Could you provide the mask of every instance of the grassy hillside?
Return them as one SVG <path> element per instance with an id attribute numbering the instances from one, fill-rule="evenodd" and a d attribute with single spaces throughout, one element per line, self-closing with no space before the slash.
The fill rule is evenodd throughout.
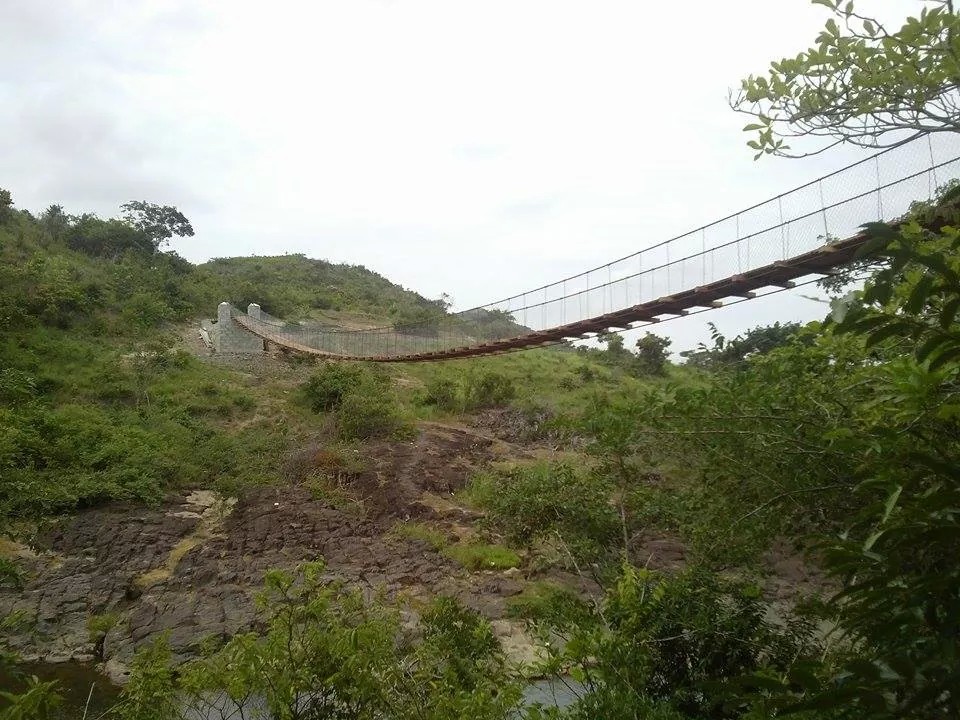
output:
<path id="1" fill-rule="evenodd" d="M 112 500 L 154 501 L 175 487 L 214 487 L 232 490 L 283 480 L 284 457 L 322 432 L 323 425 L 303 400 L 300 385 L 311 372 L 312 363 L 294 362 L 268 380 L 203 362 L 182 348 L 181 337 L 194 318 L 211 315 L 219 301 L 226 298 L 239 305 L 256 300 L 275 315 L 325 317 L 332 321 L 379 323 L 443 311 L 442 307 L 361 267 L 338 265 L 297 256 L 220 259 L 197 267 L 159 248 L 159 241 L 127 220 L 67 216 L 55 205 L 38 216 L 6 206 L 0 220 L 0 518 L 31 518 Z M 415 418 L 454 414 L 464 408 L 435 403 L 430 391 L 461 376 L 462 364 L 446 368 L 416 368 L 410 373 L 381 368 L 371 374 L 397 385 L 396 406 L 359 404 L 353 411 L 359 420 L 382 411 L 395 416 L 397 428 Z M 513 389 L 505 400 L 555 397 L 544 380 L 555 371 L 574 379 L 577 367 L 597 362 L 568 353 L 542 352 L 476 364 L 467 376 L 485 382 L 502 375 Z M 490 399 L 471 397 L 472 407 L 482 406 Z M 618 382 L 606 370 L 607 384 Z"/>
<path id="2" fill-rule="evenodd" d="M 208 290 L 242 308 L 253 302 L 259 303 L 266 312 L 287 320 L 307 320 L 336 327 L 359 328 L 393 325 L 399 328 L 426 328 L 441 325 L 446 329 L 460 331 L 478 339 L 491 339 L 519 333 L 525 330 L 506 313 L 477 309 L 461 314 L 449 315 L 444 299 L 431 300 L 395 284 L 362 266 L 332 263 L 297 254 L 269 257 L 220 258 L 200 265 L 196 272 L 203 278 Z"/>
<path id="3" fill-rule="evenodd" d="M 317 319 L 342 317 L 379 324 L 408 317 L 419 312 L 442 312 L 442 305 L 392 283 L 384 277 L 361 266 L 331 263 L 297 254 L 269 257 L 219 258 L 200 265 L 197 269 L 220 294 L 221 300 L 225 299 L 244 309 L 248 303 L 257 302 L 270 314 L 286 319 L 312 318 Z"/>
<path id="4" fill-rule="evenodd" d="M 0 518 L 34 517 L 112 499 L 153 501 L 172 487 L 250 484 L 267 480 L 276 473 L 274 459 L 294 421 L 273 428 L 270 411 L 258 409 L 242 378 L 174 349 L 179 338 L 178 324 L 216 302 L 206 277 L 176 255 L 158 252 L 146 238 L 123 222 L 90 217 L 66 218 L 55 207 L 37 219 L 26 212 L 8 211 L 0 222 Z"/>

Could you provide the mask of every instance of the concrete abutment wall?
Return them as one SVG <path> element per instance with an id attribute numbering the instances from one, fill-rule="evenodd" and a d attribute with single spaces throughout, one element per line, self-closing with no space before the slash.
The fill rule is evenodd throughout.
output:
<path id="1" fill-rule="evenodd" d="M 237 353 L 254 354 L 264 352 L 265 340 L 251 333 L 236 323 L 231 316 L 231 305 L 227 302 L 223 302 L 218 305 L 217 320 L 213 340 L 213 345 L 215 352 L 223 354 Z M 248 314 L 255 319 L 260 319 L 261 315 L 260 305 L 250 304 L 248 308 Z"/>

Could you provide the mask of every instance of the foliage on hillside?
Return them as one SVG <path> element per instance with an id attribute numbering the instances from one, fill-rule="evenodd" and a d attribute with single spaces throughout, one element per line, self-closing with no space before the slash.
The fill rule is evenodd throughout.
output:
<path id="1" fill-rule="evenodd" d="M 499 339 L 527 331 L 507 313 L 479 308 L 460 313 L 450 313 L 447 295 L 433 301 L 394 284 L 382 276 L 362 266 L 339 264 L 295 254 L 270 257 L 218 258 L 200 265 L 197 270 L 206 277 L 208 288 L 220 298 L 242 308 L 255 301 L 269 314 L 288 321 L 308 321 L 323 326 L 344 326 L 357 328 L 393 326 L 398 332 L 430 337 L 442 331 L 464 334 L 477 340 Z"/>
<path id="2" fill-rule="evenodd" d="M 208 301 L 203 278 L 197 275 L 191 265 L 176 255 L 157 251 L 151 237 L 120 220 L 103 220 L 91 215 L 67 217 L 58 206 L 52 206 L 37 218 L 24 211 L 10 211 L 0 226 L 0 330 L 18 331 L 31 326 L 66 328 L 81 327 L 85 334 L 109 336 L 132 335 L 190 315 Z"/>
<path id="3" fill-rule="evenodd" d="M 488 623 L 450 598 L 438 598 L 424 609 L 418 638 L 401 626 L 399 610 L 379 598 L 366 602 L 361 592 L 324 579 L 320 562 L 299 567 L 297 576 L 277 571 L 268 574 L 258 604 L 266 631 L 245 633 L 174 672 L 170 666 L 170 650 L 162 641 L 143 649 L 138 657 L 123 701 L 113 715 L 121 720 L 171 720 L 232 712 L 241 715 L 254 701 L 262 704 L 272 717 L 305 720 L 325 718 L 379 719 L 400 718 L 500 720 L 515 711 L 521 695 L 518 679 L 512 675 Z M 234 703 L 243 710 L 228 708 Z"/>
<path id="4" fill-rule="evenodd" d="M 317 311 L 335 311 L 355 314 L 374 324 L 394 322 L 407 323 L 445 311 L 441 301 L 432 301 L 392 283 L 382 276 L 361 266 L 338 264 L 294 254 L 270 257 L 218 258 L 197 267 L 208 276 L 222 298 L 242 308 L 253 302 L 259 303 L 265 311 L 280 318 L 293 320 L 317 315 Z"/>
<path id="5" fill-rule="evenodd" d="M 215 300 L 202 273 L 176 255 L 158 250 L 165 231 L 147 223 L 142 230 L 124 220 L 102 220 L 91 215 L 68 217 L 55 205 L 37 217 L 8 207 L 0 224 L 0 518 L 32 517 L 114 499 L 156 501 L 171 487 L 258 483 L 277 474 L 270 459 L 278 457 L 285 441 L 281 430 L 261 434 L 256 425 L 244 424 L 239 433 L 226 430 L 230 424 L 254 415 L 255 398 L 225 371 L 205 366 L 190 355 L 170 349 L 176 338 L 168 333 L 171 322 L 195 316 L 198 307 L 209 307 Z M 175 217 L 174 229 L 185 230 Z M 152 205 L 138 209 L 149 214 Z"/>

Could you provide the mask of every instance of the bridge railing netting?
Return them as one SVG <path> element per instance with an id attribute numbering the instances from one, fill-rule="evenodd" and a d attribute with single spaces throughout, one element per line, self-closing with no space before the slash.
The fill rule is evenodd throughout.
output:
<path id="1" fill-rule="evenodd" d="M 809 252 L 832 241 L 855 235 L 862 224 L 874 220 L 894 220 L 904 215 L 914 201 L 932 199 L 939 187 L 960 176 L 960 134 L 941 133 L 924 136 L 866 159 L 725 218 L 585 272 L 489 304 L 454 313 L 443 314 L 434 306 L 424 306 L 422 315 L 393 326 L 361 330 L 337 330 L 310 324 L 286 322 L 262 312 L 259 320 L 246 316 L 252 328 L 281 342 L 339 355 L 370 357 L 410 355 L 468 347 L 524 336 L 536 331 L 559 327 L 649 302 Z"/>

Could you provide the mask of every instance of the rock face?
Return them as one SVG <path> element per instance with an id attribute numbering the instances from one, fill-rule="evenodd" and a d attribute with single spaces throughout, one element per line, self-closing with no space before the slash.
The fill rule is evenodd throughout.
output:
<path id="1" fill-rule="evenodd" d="M 0 591 L 0 615 L 19 611 L 26 622 L 8 642 L 25 660 L 53 662 L 98 659 L 115 680 L 121 681 L 134 651 L 161 633 L 167 633 L 174 652 L 183 660 L 209 635 L 224 637 L 250 629 L 255 620 L 253 598 L 269 568 L 291 568 L 300 562 L 324 558 L 330 574 L 358 586 L 424 598 L 439 594 L 452 595 L 496 621 L 505 615 L 507 598 L 521 590 L 520 580 L 500 573 L 471 574 L 423 542 L 398 538 L 388 531 L 397 520 L 415 516 L 441 520 L 447 512 L 462 522 L 465 513 L 459 508 L 446 509 L 440 494 L 462 486 L 472 469 L 472 462 L 488 458 L 487 443 L 468 433 L 449 428 L 426 432 L 414 443 L 385 444 L 374 463 L 352 479 L 363 502 L 350 508 L 314 498 L 308 490 L 297 485 L 256 489 L 237 502 L 203 490 L 172 498 L 158 508 L 114 506 L 84 511 L 65 520 L 41 536 L 32 581 L 21 591 Z M 521 645 L 519 626 L 504 622 L 500 629 L 512 647 Z M 91 618 L 110 619 L 109 623 L 90 623 Z"/>

